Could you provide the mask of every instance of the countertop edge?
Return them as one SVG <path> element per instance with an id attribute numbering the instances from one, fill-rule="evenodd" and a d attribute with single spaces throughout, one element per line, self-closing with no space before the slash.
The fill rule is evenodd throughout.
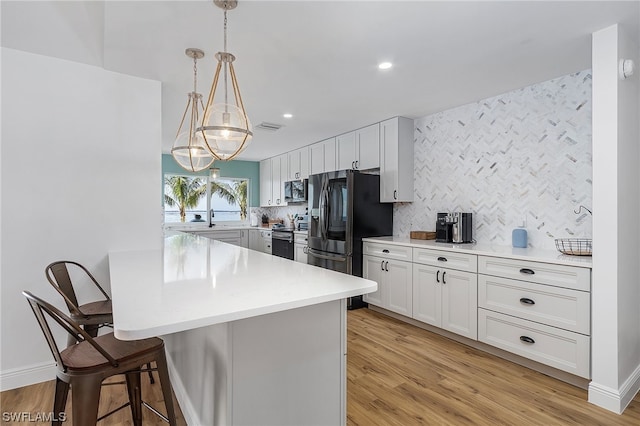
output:
<path id="1" fill-rule="evenodd" d="M 480 244 L 456 244 L 435 242 L 435 240 L 418 240 L 401 237 L 385 236 L 387 237 L 373 237 L 363 238 L 363 242 L 370 242 L 388 244 L 416 248 L 420 248 L 453 252 L 492 257 L 504 258 L 553 264 L 585 268 L 592 268 L 591 256 L 574 256 L 566 255 L 554 250 L 526 248 L 515 248 L 508 246 L 499 246 Z"/>

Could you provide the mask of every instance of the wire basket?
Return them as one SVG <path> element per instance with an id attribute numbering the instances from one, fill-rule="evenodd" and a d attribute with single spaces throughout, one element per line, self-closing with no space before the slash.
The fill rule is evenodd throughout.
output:
<path id="1" fill-rule="evenodd" d="M 556 247 L 561 253 L 570 255 L 585 256 L 592 256 L 592 239 L 568 238 L 562 238 L 560 239 L 555 239 L 555 243 Z"/>

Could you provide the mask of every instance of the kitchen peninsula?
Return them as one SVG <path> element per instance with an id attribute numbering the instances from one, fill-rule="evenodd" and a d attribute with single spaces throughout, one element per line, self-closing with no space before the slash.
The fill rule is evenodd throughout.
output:
<path id="1" fill-rule="evenodd" d="M 236 424 L 345 424 L 346 418 L 346 303 L 345 298 L 376 291 L 376 282 L 296 262 L 194 235 L 178 233 L 165 237 L 163 250 L 109 252 L 115 336 L 126 341 L 162 335 L 167 348 L 172 384 L 185 418 L 189 424 L 231 425 Z"/>

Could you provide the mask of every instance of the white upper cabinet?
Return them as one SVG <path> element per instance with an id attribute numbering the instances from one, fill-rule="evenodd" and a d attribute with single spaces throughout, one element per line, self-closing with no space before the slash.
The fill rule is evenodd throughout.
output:
<path id="1" fill-rule="evenodd" d="M 293 180 L 304 179 L 308 178 L 309 174 L 309 147 L 304 147 L 287 153 L 288 159 L 288 176 L 287 180 Z"/>
<path id="2" fill-rule="evenodd" d="M 378 168 L 380 167 L 380 127 L 379 122 L 356 131 L 355 148 L 355 153 L 356 169 L 363 170 Z"/>
<path id="3" fill-rule="evenodd" d="M 396 117 L 380 123 L 380 196 L 381 202 L 413 202 L 414 192 L 413 173 L 414 169 L 413 154 L 413 120 L 402 117 Z"/>
<path id="4" fill-rule="evenodd" d="M 260 161 L 260 206 L 265 207 L 271 206 L 275 204 L 272 198 L 272 159 L 271 158 L 264 160 Z"/>
<path id="5" fill-rule="evenodd" d="M 356 138 L 355 131 L 354 131 L 340 135 L 336 137 L 336 154 L 337 170 L 356 169 L 355 146 L 355 142 Z"/>
<path id="6" fill-rule="evenodd" d="M 379 124 L 376 124 L 341 135 L 336 137 L 336 150 L 337 170 L 343 170 L 350 169 L 363 170 L 372 169 L 380 167 L 379 157 L 380 153 Z"/>
<path id="7" fill-rule="evenodd" d="M 282 155 L 260 161 L 260 204 L 262 207 L 277 206 L 282 206 L 287 205 L 284 199 L 284 183 L 288 178 L 288 158 L 286 153 Z"/>
<path id="8" fill-rule="evenodd" d="M 310 157 L 310 175 L 337 170 L 336 165 L 336 138 L 334 137 L 311 145 L 309 153 Z"/>

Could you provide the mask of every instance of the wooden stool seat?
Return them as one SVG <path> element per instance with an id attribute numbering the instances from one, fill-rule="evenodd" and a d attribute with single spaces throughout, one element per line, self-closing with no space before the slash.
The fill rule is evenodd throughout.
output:
<path id="1" fill-rule="evenodd" d="M 113 357 L 118 364 L 125 362 L 132 358 L 138 357 L 158 350 L 163 347 L 164 343 L 160 338 L 153 338 L 131 341 L 124 341 L 116 339 L 113 333 L 95 337 L 94 341 Z M 93 346 L 89 342 L 85 341 L 75 345 L 71 346 L 62 351 L 60 355 L 64 364 L 69 371 L 77 371 L 89 369 L 94 369 L 104 366 L 110 366 L 109 361 Z"/>
<path id="2" fill-rule="evenodd" d="M 84 317 L 105 316 L 110 319 L 112 319 L 112 304 L 111 300 L 103 300 L 99 301 L 91 302 L 81 305 L 78 307 L 82 314 L 81 316 L 75 315 L 71 315 L 72 318 L 77 317 Z"/>
<path id="3" fill-rule="evenodd" d="M 167 415 L 165 419 L 172 425 L 177 425 L 165 352 L 164 343 L 160 338 L 151 338 L 132 341 L 120 341 L 111 333 L 94 338 L 72 319 L 50 304 L 26 291 L 22 293 L 27 299 L 48 343 L 57 365 L 55 393 L 53 411 L 55 419 L 52 425 L 61 425 L 60 414 L 64 412 L 69 390 L 72 390 L 72 424 L 81 426 L 94 425 L 101 419 L 126 406 L 130 406 L 134 425 L 142 426 L 142 405 L 140 375 L 143 366 L 155 361 L 158 373 Z M 119 374 L 125 374 L 129 399 L 128 403 L 98 419 L 98 412 L 102 382 L 107 378 Z M 69 346 L 60 352 L 47 318 L 52 319 L 69 333 L 77 344 Z M 152 408 L 155 413 L 163 416 L 156 410 Z"/>

